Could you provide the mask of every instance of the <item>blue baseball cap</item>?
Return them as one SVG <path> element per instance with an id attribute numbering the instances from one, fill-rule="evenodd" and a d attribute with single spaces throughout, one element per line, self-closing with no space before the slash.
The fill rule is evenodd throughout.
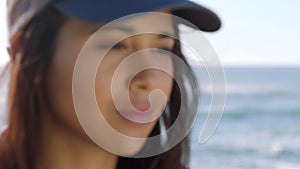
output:
<path id="1" fill-rule="evenodd" d="M 203 31 L 212 32 L 218 30 L 221 26 L 221 22 L 219 18 L 215 13 L 208 9 L 200 5 L 190 1 L 186 0 L 115 0 L 26 0 L 23 8 L 17 17 L 18 17 L 10 27 L 10 33 L 11 35 L 18 31 L 21 26 L 26 24 L 43 6 L 47 5 L 53 5 L 57 9 L 67 15 L 73 17 L 86 21 L 90 22 L 101 23 L 107 23 L 114 20 L 127 15 L 144 12 L 148 12 L 155 11 L 163 9 L 167 9 L 171 10 L 172 14 L 176 16 L 180 17 L 188 21 Z M 22 0 L 8 0 L 8 11 L 12 5 L 12 4 L 17 3 Z"/>

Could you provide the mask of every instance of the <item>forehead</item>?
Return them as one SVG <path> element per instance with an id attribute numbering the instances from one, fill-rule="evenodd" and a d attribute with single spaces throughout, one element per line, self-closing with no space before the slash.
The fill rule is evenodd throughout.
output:
<path id="1" fill-rule="evenodd" d="M 138 35 L 153 34 L 157 36 L 137 36 L 142 38 L 134 38 L 141 40 L 154 40 L 159 43 L 166 42 L 165 39 L 176 39 L 178 35 L 175 29 L 172 16 L 166 13 L 159 13 L 149 13 L 141 15 L 131 16 L 127 18 L 110 23 L 104 24 L 98 24 L 86 22 L 73 18 L 68 19 L 66 23 L 60 32 L 59 40 L 64 42 L 64 44 L 69 43 L 77 43 L 84 44 L 91 47 L 100 42 L 106 42 L 111 44 L 115 44 L 122 40 Z"/>
<path id="2" fill-rule="evenodd" d="M 163 11 L 164 12 L 153 12 L 141 13 L 132 15 L 113 21 L 109 23 L 101 24 L 90 23 L 79 20 L 75 18 L 69 18 L 69 25 L 72 25 L 72 31 L 76 30 L 80 30 L 91 33 L 99 31 L 107 33 L 113 33 L 117 34 L 121 33 L 130 34 L 134 34 L 151 33 L 169 35 L 173 36 L 175 33 L 173 19 L 172 15 L 167 12 Z"/>

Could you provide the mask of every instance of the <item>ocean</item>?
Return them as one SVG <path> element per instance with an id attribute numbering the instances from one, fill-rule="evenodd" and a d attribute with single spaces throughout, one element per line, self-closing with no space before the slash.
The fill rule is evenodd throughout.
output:
<path id="1" fill-rule="evenodd" d="M 227 89 L 226 95 L 225 110 L 219 125 L 217 129 L 207 142 L 203 144 L 198 143 L 198 138 L 202 124 L 198 123 L 204 120 L 197 120 L 192 132 L 191 145 L 192 149 L 191 154 L 191 169 L 300 169 L 300 68 L 227 68 L 225 70 Z"/>
<path id="2" fill-rule="evenodd" d="M 221 120 L 217 129 L 207 142 L 202 144 L 198 143 L 198 139 L 203 120 L 199 119 L 195 123 L 191 133 L 191 169 L 300 169 L 300 68 L 225 68 L 226 82 L 226 95 L 225 110 Z M 5 98 L 1 97 L 0 116 L 0 127 L 4 124 L 5 113 L 3 113 L 3 105 Z M 206 116 L 198 116 L 202 118 Z"/>

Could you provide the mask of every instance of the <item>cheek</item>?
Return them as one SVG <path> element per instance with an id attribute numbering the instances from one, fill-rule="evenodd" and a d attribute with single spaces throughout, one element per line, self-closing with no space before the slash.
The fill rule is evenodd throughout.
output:
<path id="1" fill-rule="evenodd" d="M 70 128 L 78 132 L 78 131 L 83 132 L 81 128 L 75 113 L 73 104 L 72 93 L 72 81 L 73 71 L 77 56 L 80 51 L 82 45 L 80 43 L 76 43 L 66 42 L 67 38 L 61 37 L 62 41 L 58 41 L 57 47 L 50 65 L 47 78 L 46 85 L 46 98 L 48 102 L 49 110 L 51 115 L 55 116 L 56 121 L 64 127 Z"/>
<path id="2" fill-rule="evenodd" d="M 52 64 L 49 71 L 47 82 L 47 98 L 49 102 L 50 110 L 53 115 L 57 116 L 57 119 L 59 119 L 63 121 L 69 121 L 70 119 L 74 119 L 72 115 L 74 110 L 73 108 L 72 95 L 72 71 L 73 65 L 65 61 L 60 55 L 56 55 L 53 60 Z"/>
<path id="3" fill-rule="evenodd" d="M 102 71 L 101 68 L 100 68 L 97 73 L 95 81 L 95 93 L 100 110 L 103 114 L 105 112 L 110 112 L 113 107 L 111 91 L 111 82 L 113 71 L 111 70 L 106 71 Z M 104 114 L 108 114 L 110 113 L 106 113 Z"/>
<path id="4" fill-rule="evenodd" d="M 98 105 L 101 112 L 104 116 L 107 121 L 111 121 L 107 119 L 113 118 L 114 106 L 112 98 L 111 89 L 112 78 L 114 73 L 115 68 L 118 64 L 120 62 L 111 62 L 109 59 L 107 60 L 104 58 L 102 62 L 99 66 L 97 72 L 95 82 L 95 93 Z"/>

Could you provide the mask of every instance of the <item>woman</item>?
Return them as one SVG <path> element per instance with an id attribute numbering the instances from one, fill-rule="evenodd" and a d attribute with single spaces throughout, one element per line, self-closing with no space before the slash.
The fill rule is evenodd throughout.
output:
<path id="1" fill-rule="evenodd" d="M 102 33 L 96 44 L 97 52 L 106 54 L 95 74 L 95 93 L 96 101 L 103 117 L 112 128 L 123 135 L 136 138 L 147 138 L 161 134 L 163 128 L 169 129 L 177 118 L 182 100 L 180 96 L 179 86 L 180 82 L 175 83 L 172 76 L 181 74 L 170 52 L 175 54 L 185 61 L 185 57 L 181 54 L 179 40 L 171 37 L 178 37 L 178 24 L 169 14 L 181 17 L 191 22 L 203 31 L 214 31 L 220 28 L 220 21 L 214 13 L 198 5 L 182 0 L 165 0 L 135 1 L 127 2 L 119 0 L 104 1 L 88 0 L 71 0 L 53 1 L 37 0 L 33 1 L 23 0 L 8 0 L 8 22 L 10 33 L 10 45 L 9 52 L 11 59 L 6 71 L 10 75 L 8 101 L 8 126 L 2 135 L 0 141 L 0 168 L 6 169 L 63 168 L 78 168 L 135 169 L 161 169 L 170 168 L 175 169 L 184 168 L 188 162 L 188 142 L 186 136 L 174 146 L 161 153 L 141 158 L 133 158 L 138 153 L 152 151 L 146 148 L 147 140 L 132 146 L 128 150 L 128 145 L 123 146 L 121 141 L 110 138 L 100 137 L 100 141 L 104 140 L 110 142 L 117 146 L 116 151 L 121 150 L 119 154 L 97 144 L 80 121 L 76 107 L 74 95 L 78 91 L 74 89 L 74 73 L 77 61 L 90 38 L 99 28 L 103 28 L 104 24 L 127 15 L 143 12 L 155 11 L 163 15 L 148 13 L 120 21 L 122 27 L 109 27 L 108 32 Z M 115 105 L 114 94 L 115 90 L 121 90 L 115 93 L 121 105 L 125 100 L 121 93 L 123 84 L 118 83 L 117 89 L 111 90 L 114 74 L 121 63 L 130 55 L 142 51 L 139 57 L 141 62 L 135 62 L 148 64 L 154 60 L 142 56 L 148 54 L 146 49 L 156 49 L 149 54 L 156 57 L 154 63 L 163 63 L 170 73 L 155 69 L 146 69 L 139 72 L 131 79 L 128 85 L 128 93 L 132 106 L 124 104 L 119 107 Z M 115 44 L 106 40 L 115 36 L 124 37 L 122 34 L 135 30 L 150 28 L 163 33 L 163 35 L 149 33 L 137 34 L 123 38 Z M 129 76 L 125 73 L 129 70 L 131 66 L 126 66 L 117 80 Z M 166 96 L 153 95 L 148 99 L 154 89 L 158 89 Z M 99 123 L 100 129 L 104 128 L 103 123 Z M 78 77 L 83 77 L 91 75 L 87 73 Z M 85 57 L 86 61 L 90 61 L 90 57 Z M 86 111 L 93 111 L 86 106 Z M 181 133 L 180 127 L 176 132 Z M 108 49 L 107 53 L 103 52 Z"/>

